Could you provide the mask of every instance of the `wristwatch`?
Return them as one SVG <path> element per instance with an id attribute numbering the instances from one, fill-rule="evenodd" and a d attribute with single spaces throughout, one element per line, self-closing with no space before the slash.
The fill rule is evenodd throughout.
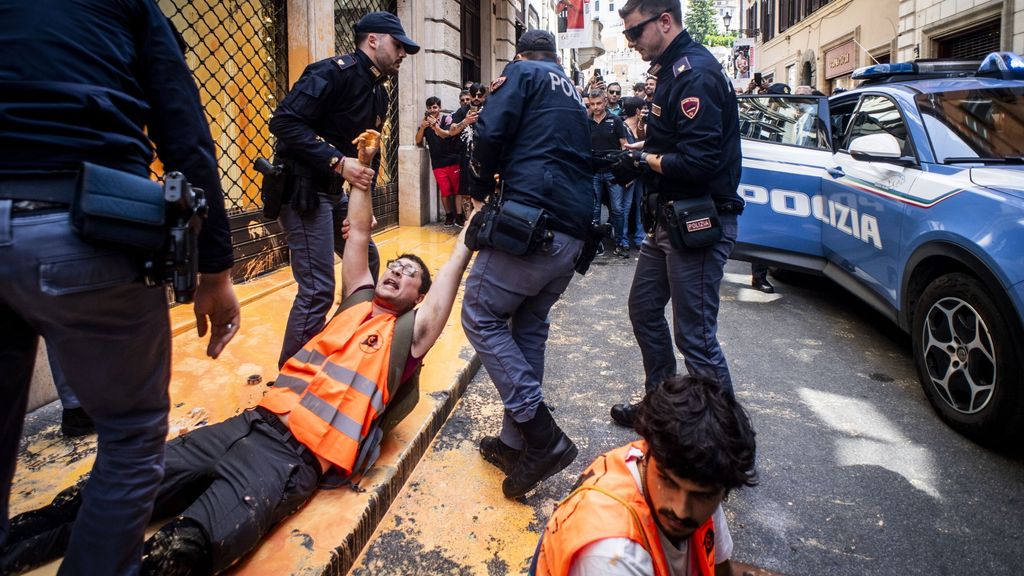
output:
<path id="1" fill-rule="evenodd" d="M 646 163 L 648 162 L 648 158 L 650 154 L 646 152 L 641 152 L 640 158 L 642 162 Z"/>

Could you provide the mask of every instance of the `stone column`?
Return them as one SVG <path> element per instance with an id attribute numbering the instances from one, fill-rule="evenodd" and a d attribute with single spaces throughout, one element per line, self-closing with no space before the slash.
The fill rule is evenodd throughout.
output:
<path id="1" fill-rule="evenodd" d="M 289 87 L 296 81 L 308 64 L 334 55 L 334 5 L 332 0 L 287 0 L 288 26 L 288 59 Z"/>

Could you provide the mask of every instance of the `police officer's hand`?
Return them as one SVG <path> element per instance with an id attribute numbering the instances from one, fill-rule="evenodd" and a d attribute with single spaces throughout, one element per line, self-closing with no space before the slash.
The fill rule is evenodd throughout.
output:
<path id="1" fill-rule="evenodd" d="M 643 174 L 647 167 L 647 163 L 642 157 L 642 152 L 635 150 L 623 150 L 619 155 L 615 164 L 611 166 L 610 170 L 617 184 L 627 184 Z"/>
<path id="2" fill-rule="evenodd" d="M 240 324 L 240 305 L 234 292 L 230 277 L 230 269 L 217 273 L 204 273 L 200 275 L 194 302 L 194 311 L 196 318 L 198 334 L 200 338 L 205 336 L 209 327 L 211 333 L 206 355 L 216 359 L 238 331 Z"/>
<path id="3" fill-rule="evenodd" d="M 372 182 L 375 172 L 370 168 L 361 164 L 354 158 L 348 160 L 343 164 L 342 177 L 352 185 L 364 189 L 368 189 Z"/>
<path id="4" fill-rule="evenodd" d="M 463 125 L 472 125 L 477 123 L 479 115 L 479 110 L 472 110 L 468 112 L 466 117 L 463 121 Z"/>
<path id="5" fill-rule="evenodd" d="M 349 218 L 345 218 L 342 223 L 341 230 L 343 240 L 347 241 L 351 225 Z M 376 228 L 378 222 L 375 216 L 371 214 L 371 229 Z"/>

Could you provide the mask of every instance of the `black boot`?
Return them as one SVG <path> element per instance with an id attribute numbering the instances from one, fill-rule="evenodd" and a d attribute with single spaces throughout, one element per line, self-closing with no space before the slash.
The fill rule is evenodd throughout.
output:
<path id="1" fill-rule="evenodd" d="M 482 439 L 479 444 L 479 449 L 482 456 L 485 460 L 498 468 L 507 476 L 512 472 L 522 453 L 522 450 L 513 448 L 504 443 L 499 437 L 491 436 L 487 436 Z"/>
<path id="2" fill-rule="evenodd" d="M 610 411 L 611 417 L 615 423 L 628 428 L 633 428 L 635 423 L 635 419 L 640 406 L 639 402 L 635 404 L 629 403 L 614 404 Z"/>
<path id="3" fill-rule="evenodd" d="M 541 402 L 533 419 L 518 425 L 526 445 L 517 463 L 503 483 L 503 493 L 508 498 L 517 498 L 523 496 L 542 481 L 565 468 L 572 463 L 578 453 L 576 446 L 558 426 L 553 419 L 547 406 Z"/>
<path id="4" fill-rule="evenodd" d="M 212 548 L 205 531 L 199 523 L 192 519 L 180 516 L 167 523 L 145 542 L 140 573 L 144 576 L 205 576 L 213 574 Z"/>

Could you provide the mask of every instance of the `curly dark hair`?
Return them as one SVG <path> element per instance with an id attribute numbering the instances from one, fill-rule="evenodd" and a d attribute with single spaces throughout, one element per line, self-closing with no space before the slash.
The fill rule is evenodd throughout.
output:
<path id="1" fill-rule="evenodd" d="M 726 390 L 714 380 L 686 375 L 669 377 L 653 392 L 648 394 L 640 408 L 635 425 L 637 432 L 647 441 L 650 453 L 661 467 L 680 477 L 705 485 L 723 487 L 726 491 L 743 486 L 756 486 L 758 481 L 755 465 L 756 448 L 754 430 L 746 412 L 730 391 Z"/>

